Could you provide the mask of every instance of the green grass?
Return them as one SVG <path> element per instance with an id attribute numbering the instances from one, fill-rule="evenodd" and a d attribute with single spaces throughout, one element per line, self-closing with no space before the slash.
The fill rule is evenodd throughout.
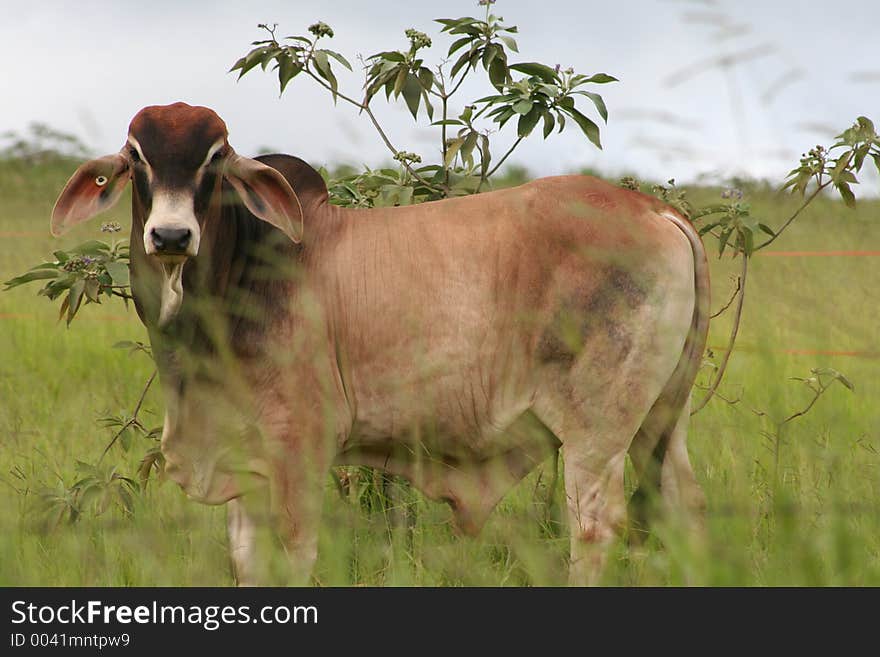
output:
<path id="1" fill-rule="evenodd" d="M 742 400 L 732 406 L 716 400 L 692 420 L 689 445 L 695 469 L 708 497 L 708 544 L 696 546 L 672 530 L 638 550 L 619 545 L 613 552 L 605 582 L 620 585 L 880 585 L 880 387 L 877 328 L 880 324 L 880 261 L 876 258 L 779 258 L 759 256 L 753 260 L 740 339 L 721 392 Z M 146 339 L 135 313 L 114 302 L 84 309 L 69 329 L 56 321 L 58 307 L 35 295 L 36 285 L 0 293 L 0 483 L 6 502 L 0 506 L 0 585 L 231 585 L 227 558 L 224 509 L 191 503 L 171 482 L 153 481 L 137 501 L 133 518 L 113 509 L 47 530 L 38 522 L 38 489 L 76 481 L 75 461 L 96 462 L 111 434 L 94 423 L 101 414 L 130 411 L 153 367 L 143 355 L 109 348 L 116 341 Z M 478 539 L 455 537 L 449 510 L 405 489 L 395 499 L 406 503 L 412 523 L 392 529 L 380 503 L 343 503 L 329 483 L 316 580 L 323 585 L 487 585 L 564 584 L 569 539 L 558 506 L 547 512 L 542 504 L 550 477 L 549 464 L 508 494 Z M 0 163 L 0 279 L 5 280 L 44 260 L 52 251 L 97 236 L 99 220 L 57 241 L 48 236 L 48 216 L 70 168 L 62 165 L 21 172 Z M 782 250 L 880 249 L 880 202 L 861 202 L 855 212 L 824 198 L 813 205 L 773 247 Z M 753 411 L 759 409 L 780 420 L 808 403 L 809 391 L 789 377 L 808 376 L 811 367 L 836 367 L 856 385 L 855 394 L 835 384 L 807 415 L 787 424 L 774 477 L 774 454 L 760 432 L 772 427 Z M 762 192 L 752 199 L 755 213 L 776 226 L 796 207 L 797 201 Z M 714 309 L 728 298 L 735 262 L 713 260 Z M 131 474 L 148 445 L 141 441 L 127 453 L 115 447 L 105 459 Z M 148 394 L 146 424 L 161 424 L 161 403 L 155 391 Z M 784 350 L 825 350 L 863 352 L 869 356 L 791 355 Z M 726 315 L 712 325 L 711 345 L 725 344 L 729 319 Z M 106 218 L 128 224 L 124 202 Z"/>

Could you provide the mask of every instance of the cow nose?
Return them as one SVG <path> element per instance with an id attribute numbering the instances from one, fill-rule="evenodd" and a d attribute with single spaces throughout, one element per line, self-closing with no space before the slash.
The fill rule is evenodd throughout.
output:
<path id="1" fill-rule="evenodd" d="M 150 236 L 157 253 L 170 254 L 185 254 L 186 250 L 190 243 L 192 236 L 192 231 L 187 228 L 157 228 L 151 230 Z"/>

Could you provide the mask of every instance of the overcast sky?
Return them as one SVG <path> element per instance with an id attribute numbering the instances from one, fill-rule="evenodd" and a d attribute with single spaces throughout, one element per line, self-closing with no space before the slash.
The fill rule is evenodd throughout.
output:
<path id="1" fill-rule="evenodd" d="M 527 166 L 535 175 L 556 174 L 590 166 L 611 174 L 634 172 L 641 176 L 688 181 L 704 173 L 741 173 L 777 179 L 795 165 L 799 154 L 816 143 L 825 143 L 862 113 L 880 122 L 880 47 L 877 40 L 880 10 L 879 0 L 738 0 L 630 0 L 626 2 L 498 0 L 493 11 L 520 28 L 518 60 L 571 66 L 581 73 L 607 72 L 621 81 L 593 89 L 603 93 L 611 115 L 603 131 L 604 151 L 595 149 L 573 128 L 544 142 L 536 132 L 509 161 Z M 120 148 L 131 117 L 143 106 L 181 101 L 213 107 L 229 125 L 231 143 L 240 153 L 253 154 L 265 146 L 298 155 L 316 166 L 341 162 L 380 164 L 389 156 L 366 119 L 342 103 L 335 109 L 328 95 L 305 77 L 295 79 L 280 99 L 275 75 L 254 71 L 240 81 L 226 72 L 260 35 L 258 22 L 278 23 L 279 34 L 304 33 L 309 24 L 323 19 L 337 34 L 327 45 L 355 62 L 357 55 L 406 46 L 404 29 L 415 26 L 435 38 L 428 57 L 439 62 L 451 40 L 440 36 L 433 18 L 481 14 L 476 0 L 415 1 L 219 0 L 75 0 L 0 0 L 0 132 L 24 130 L 34 120 L 79 135 L 99 155 Z M 390 107 L 380 97 L 373 102 L 396 147 L 434 158 L 437 147 L 429 131 L 417 129 L 407 111 Z M 358 97 L 363 78 L 357 66 L 355 74 L 339 74 L 341 89 Z M 458 110 L 469 94 L 486 95 L 489 86 L 464 87 Z M 718 66 L 727 54 L 735 65 Z"/>

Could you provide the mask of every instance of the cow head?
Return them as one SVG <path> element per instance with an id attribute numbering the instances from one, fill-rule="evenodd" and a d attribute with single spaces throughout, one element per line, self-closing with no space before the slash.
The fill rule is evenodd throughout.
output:
<path id="1" fill-rule="evenodd" d="M 207 219 L 220 211 L 222 179 L 228 180 L 246 206 L 256 217 L 275 226 L 295 242 L 301 241 L 303 216 L 299 201 L 285 178 L 274 169 L 255 160 L 237 155 L 228 142 L 226 125 L 215 112 L 207 108 L 177 103 L 167 106 L 151 106 L 143 109 L 133 118 L 124 147 L 117 153 L 93 160 L 80 166 L 67 183 L 52 211 L 51 231 L 55 235 L 114 206 L 121 196 L 127 181 L 132 180 L 143 217 L 143 247 L 145 254 L 161 263 L 164 273 L 160 326 L 177 313 L 182 299 L 181 272 L 186 259 L 197 255 Z"/>

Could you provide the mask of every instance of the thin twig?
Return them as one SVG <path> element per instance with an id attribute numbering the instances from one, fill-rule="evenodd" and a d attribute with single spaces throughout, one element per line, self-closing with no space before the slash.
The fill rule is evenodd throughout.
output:
<path id="1" fill-rule="evenodd" d="M 742 283 L 742 279 L 739 277 L 737 277 L 736 282 L 736 286 L 730 298 L 726 304 L 720 309 L 715 313 L 710 316 L 711 320 L 721 315 L 728 309 L 735 299 L 741 288 Z"/>
<path id="2" fill-rule="evenodd" d="M 808 413 L 819 398 L 824 393 L 828 386 L 826 386 L 819 389 L 820 390 L 813 389 L 814 397 L 805 408 L 800 411 L 793 414 L 782 421 L 779 425 L 779 429 L 785 424 L 795 419 Z"/>
<path id="3" fill-rule="evenodd" d="M 744 253 L 741 254 L 742 259 L 741 286 L 739 292 L 739 298 L 733 320 L 733 324 L 728 344 L 714 379 L 707 393 L 704 397 L 691 412 L 690 415 L 694 415 L 702 409 L 714 395 L 722 379 L 735 343 L 740 324 L 744 302 L 746 279 L 747 274 L 749 257 Z"/>
<path id="4" fill-rule="evenodd" d="M 736 405 L 742 401 L 742 390 L 737 398 L 730 398 L 726 397 L 716 390 L 714 396 L 720 399 L 724 402 L 730 405 Z M 711 386 L 696 385 L 695 387 L 702 390 L 709 390 Z"/>
<path id="5" fill-rule="evenodd" d="M 154 370 L 147 381 L 136 405 L 134 409 L 131 417 L 113 437 L 105 447 L 98 462 L 99 465 L 104 457 L 119 438 L 127 429 L 133 425 L 138 424 L 137 416 L 145 399 L 146 395 L 152 384 L 157 374 L 157 370 Z"/>
<path id="6" fill-rule="evenodd" d="M 487 179 L 492 176 L 508 157 L 513 151 L 522 141 L 525 137 L 519 137 L 513 144 L 510 148 L 491 170 L 486 174 L 485 179 Z"/>
<path id="7" fill-rule="evenodd" d="M 773 236 L 753 249 L 753 251 L 757 251 L 767 246 L 777 239 L 782 233 L 813 200 L 815 197 L 831 183 L 829 181 L 819 185 L 814 191 L 782 226 Z"/>

